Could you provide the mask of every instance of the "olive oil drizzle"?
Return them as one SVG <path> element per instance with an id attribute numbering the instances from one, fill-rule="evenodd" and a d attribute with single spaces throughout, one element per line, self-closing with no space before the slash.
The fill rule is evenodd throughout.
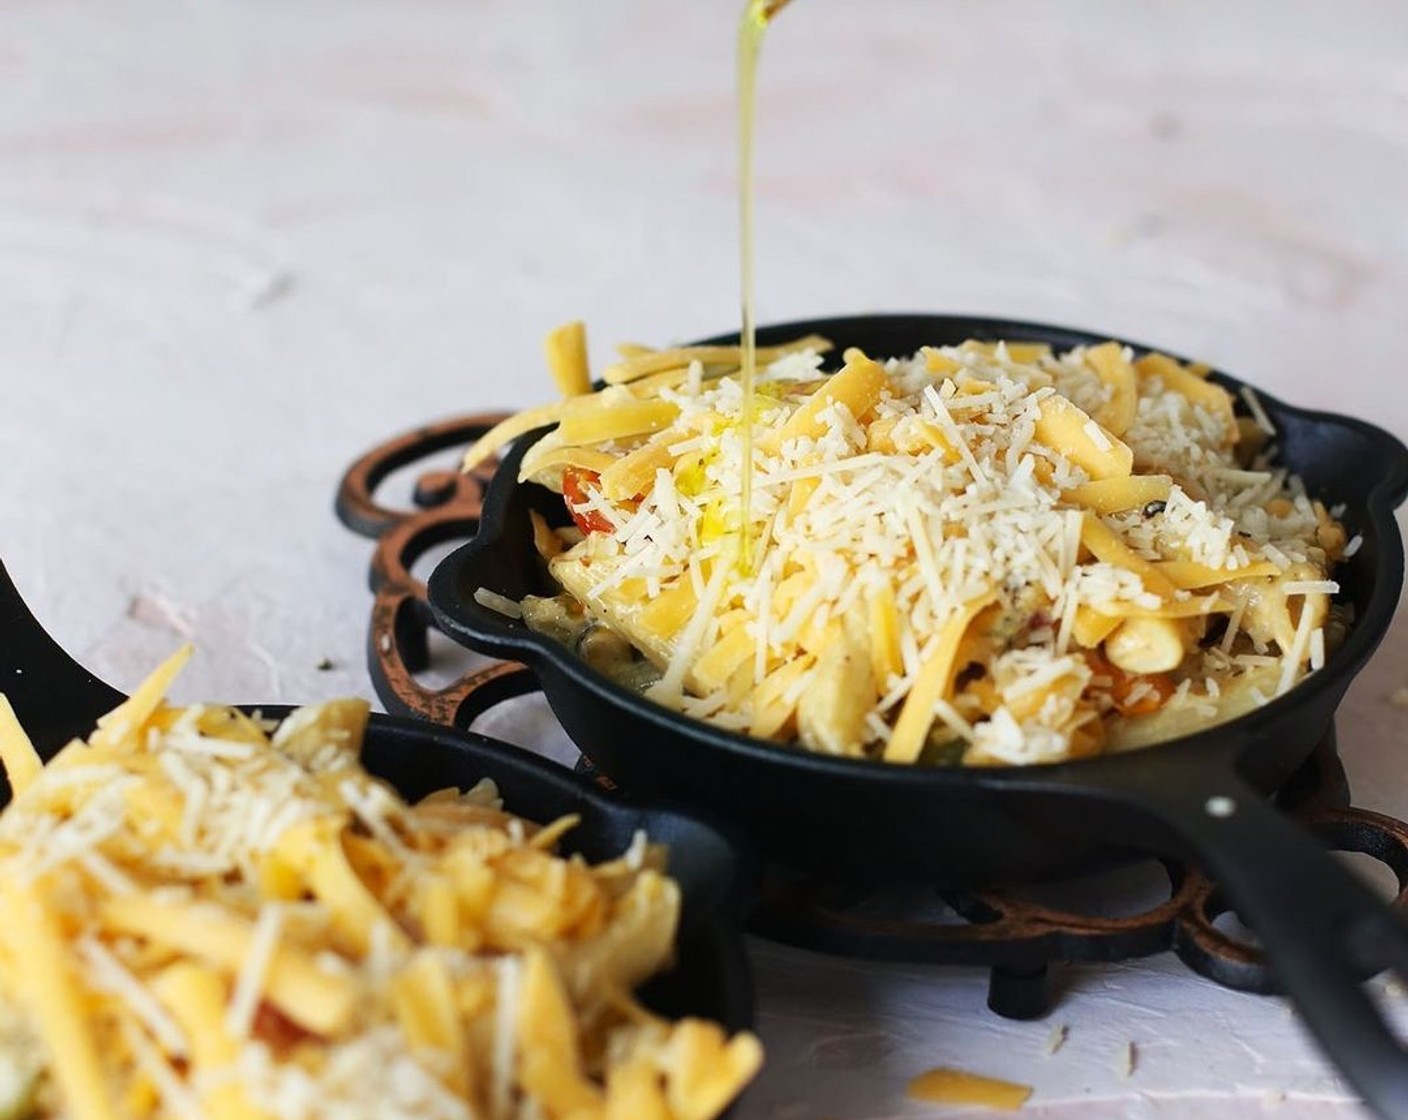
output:
<path id="1" fill-rule="evenodd" d="M 753 436 L 756 363 L 756 339 L 754 261 L 754 155 L 757 65 L 768 22 L 791 0 L 747 0 L 740 26 L 738 53 L 739 168 L 741 304 L 741 381 L 743 396 L 741 423 L 742 451 L 740 496 L 740 539 L 739 562 L 745 573 L 752 570 L 751 512 L 753 483 Z"/>

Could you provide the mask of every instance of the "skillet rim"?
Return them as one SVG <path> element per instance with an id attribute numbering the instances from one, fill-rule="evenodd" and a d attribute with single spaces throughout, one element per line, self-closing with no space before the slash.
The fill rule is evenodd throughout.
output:
<path id="1" fill-rule="evenodd" d="M 428 599 L 435 621 L 454 641 L 497 654 L 510 650 L 531 665 L 542 660 L 604 704 L 623 708 L 663 733 L 746 756 L 757 764 L 798 766 L 835 779 L 918 783 L 937 788 L 964 788 L 979 780 L 1011 789 L 1046 788 L 1052 780 L 1081 783 L 1095 774 L 1091 766 L 1140 754 L 1144 750 L 1194 752 L 1218 749 L 1230 735 L 1237 743 L 1255 735 L 1259 724 L 1271 723 L 1329 691 L 1345 689 L 1361 671 L 1391 625 L 1403 580 L 1403 543 L 1392 512 L 1408 492 L 1408 447 L 1386 430 L 1356 417 L 1294 405 L 1215 368 L 1211 376 L 1227 388 L 1251 390 L 1267 410 L 1314 426 L 1351 432 L 1368 441 L 1385 470 L 1356 510 L 1363 510 L 1363 529 L 1371 528 L 1380 549 L 1366 608 L 1328 664 L 1261 708 L 1190 734 L 1135 750 L 1074 760 L 1003 767 L 915 767 L 866 758 L 837 757 L 732 732 L 663 707 L 601 675 L 559 643 L 522 627 L 509 628 L 507 620 L 461 593 L 465 575 L 480 554 L 489 552 L 503 539 L 510 496 L 520 485 L 516 468 L 527 449 L 556 425 L 546 425 L 519 436 L 488 486 L 476 536 L 440 561 L 427 583 Z M 967 337 L 1087 345 L 1114 337 L 1141 353 L 1155 350 L 1186 362 L 1177 352 L 1105 333 L 1058 325 L 978 315 L 900 312 L 845 315 L 767 324 L 758 328 L 759 340 L 813 333 L 843 334 L 836 325 L 931 325 L 936 334 L 944 329 L 966 331 Z M 711 336 L 700 344 L 728 344 L 739 337 L 736 333 Z"/>

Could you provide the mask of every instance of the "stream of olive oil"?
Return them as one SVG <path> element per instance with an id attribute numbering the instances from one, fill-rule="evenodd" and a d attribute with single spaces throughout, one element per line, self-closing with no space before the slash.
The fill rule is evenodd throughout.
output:
<path id="1" fill-rule="evenodd" d="M 754 154 L 757 66 L 768 23 L 791 0 L 747 0 L 739 31 L 738 58 L 739 171 L 741 300 L 741 380 L 743 395 L 741 423 L 742 451 L 740 505 L 740 564 L 744 573 L 752 570 L 751 514 L 753 473 L 754 384 L 756 373 L 756 339 L 754 259 Z"/>

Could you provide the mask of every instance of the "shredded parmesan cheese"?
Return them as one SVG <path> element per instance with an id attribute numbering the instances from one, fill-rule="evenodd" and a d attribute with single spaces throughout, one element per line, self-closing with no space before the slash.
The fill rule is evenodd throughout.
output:
<path id="1" fill-rule="evenodd" d="M 480 587 L 475 589 L 473 596 L 476 602 L 489 609 L 513 619 L 522 619 L 522 609 L 519 603 L 487 588 Z"/>
<path id="2" fill-rule="evenodd" d="M 238 975 L 225 1018 L 225 1028 L 231 1037 L 242 1040 L 248 1037 L 283 925 L 283 910 L 277 903 L 269 903 L 262 908 L 256 922 L 248 953 Z"/>
<path id="3" fill-rule="evenodd" d="M 1277 430 L 1266 413 L 1256 393 L 1248 386 L 1242 386 L 1240 394 L 1258 427 L 1269 436 L 1275 437 Z"/>
<path id="4" fill-rule="evenodd" d="M 185 1038 L 178 1026 L 145 985 L 138 981 L 111 951 L 95 938 L 86 936 L 77 943 L 77 949 L 97 987 L 116 996 L 123 1001 L 143 1026 L 166 1051 L 176 1057 L 183 1057 L 187 1054 Z"/>

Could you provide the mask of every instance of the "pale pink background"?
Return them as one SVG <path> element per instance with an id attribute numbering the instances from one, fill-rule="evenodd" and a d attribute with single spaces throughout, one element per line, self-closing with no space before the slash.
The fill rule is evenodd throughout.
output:
<path id="1" fill-rule="evenodd" d="M 613 340 L 670 341 L 731 327 L 737 300 L 731 67 L 736 0 L 370 0 L 10 2 L 0 12 L 0 551 L 55 635 L 113 683 L 129 686 L 182 636 L 201 646 L 182 696 L 296 701 L 369 690 L 362 663 L 367 547 L 332 522 L 331 493 L 341 467 L 371 442 L 433 417 L 546 397 L 538 338 L 561 318 L 587 318 L 599 358 Z M 1408 218 L 1408 9 L 1393 0 L 1066 0 L 797 0 L 768 45 L 762 82 L 759 283 L 764 320 L 871 309 L 977 310 L 1087 325 L 1203 356 L 1294 401 L 1357 413 L 1408 435 Z M 1009 1024 L 985 1013 L 979 973 L 828 961 L 756 944 L 761 1024 L 771 1061 L 739 1120 L 944 1115 L 904 1101 L 904 1080 L 932 1064 L 953 1064 L 1034 1083 L 1033 1116 L 1350 1118 L 1359 1111 L 1280 1002 L 1219 991 L 1169 959 L 1075 972 L 1053 1020 L 1071 1028 L 1062 1051 L 1041 1056 L 1051 1023 Z M 1408 815 L 1407 714 L 1385 698 L 1408 681 L 1408 627 L 1399 627 L 1351 695 L 1340 728 L 1360 803 Z M 486 723 L 505 738 L 561 750 L 561 738 L 531 701 Z M 1132 1077 L 1121 1077 L 1121 1051 L 1132 1039 L 1140 1055 Z"/>

